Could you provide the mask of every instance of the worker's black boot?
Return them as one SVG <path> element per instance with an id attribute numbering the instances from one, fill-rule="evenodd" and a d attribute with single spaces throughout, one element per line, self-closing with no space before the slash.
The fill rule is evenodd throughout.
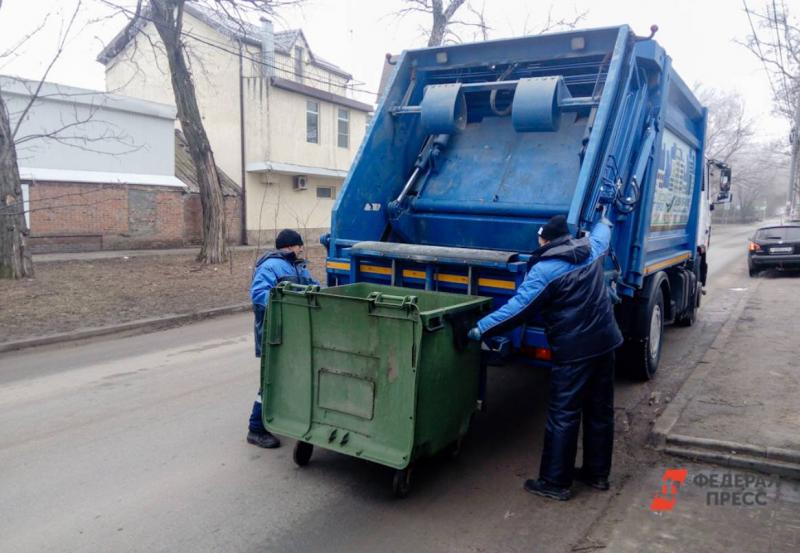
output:
<path id="1" fill-rule="evenodd" d="M 268 431 L 258 432 L 249 431 L 247 437 L 247 442 L 256 446 L 269 449 L 280 447 L 280 440 L 269 432 Z"/>
<path id="2" fill-rule="evenodd" d="M 561 501 L 565 501 L 571 498 L 571 491 L 567 488 L 563 488 L 549 483 L 541 479 L 534 480 L 532 479 L 527 479 L 524 484 L 524 489 L 530 493 L 544 497 Z"/>
<path id="3" fill-rule="evenodd" d="M 576 467 L 574 475 L 575 480 L 600 491 L 607 491 L 610 487 L 609 480 L 604 477 L 595 477 L 591 475 L 582 467 Z"/>

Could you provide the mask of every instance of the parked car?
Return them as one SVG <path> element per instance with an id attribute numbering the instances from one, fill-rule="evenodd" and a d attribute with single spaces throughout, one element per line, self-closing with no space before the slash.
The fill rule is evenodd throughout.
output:
<path id="1" fill-rule="evenodd" d="M 748 253 L 748 268 L 750 277 L 758 276 L 759 271 L 770 268 L 795 268 L 800 269 L 800 224 L 785 224 L 778 226 L 772 226 L 759 228 L 749 242 Z"/>

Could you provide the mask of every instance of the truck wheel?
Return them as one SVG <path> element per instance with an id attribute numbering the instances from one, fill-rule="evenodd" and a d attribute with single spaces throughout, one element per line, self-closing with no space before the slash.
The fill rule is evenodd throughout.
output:
<path id="1" fill-rule="evenodd" d="M 650 380 L 654 375 L 657 369 L 660 357 L 663 336 L 665 312 L 663 295 L 660 286 L 654 286 L 643 313 L 644 317 L 639 318 L 642 324 L 640 337 L 629 340 L 623 345 L 620 357 L 622 372 L 633 380 L 642 381 Z"/>
<path id="2" fill-rule="evenodd" d="M 305 466 L 309 463 L 313 453 L 313 445 L 309 443 L 301 441 L 298 441 L 295 446 L 293 453 L 293 459 L 296 464 L 301 467 Z"/>
<path id="3" fill-rule="evenodd" d="M 412 482 L 412 466 L 410 465 L 405 468 L 395 471 L 393 479 L 392 488 L 394 495 L 398 498 L 403 498 L 407 497 L 410 491 Z"/>

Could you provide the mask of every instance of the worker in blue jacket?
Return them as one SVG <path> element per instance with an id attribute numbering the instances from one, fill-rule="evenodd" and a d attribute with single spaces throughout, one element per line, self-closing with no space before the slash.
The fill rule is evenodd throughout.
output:
<path id="1" fill-rule="evenodd" d="M 287 281 L 299 284 L 320 284 L 310 274 L 303 259 L 304 243 L 299 233 L 290 229 L 284 229 L 276 237 L 275 250 L 264 253 L 257 261 L 254 270 L 250 292 L 254 315 L 255 353 L 260 359 L 263 333 L 264 319 L 271 289 L 280 282 Z M 249 431 L 247 437 L 247 442 L 263 448 L 276 448 L 280 446 L 280 440 L 265 429 L 262 420 L 262 390 L 260 389 L 253 405 L 249 422 Z"/>
<path id="2" fill-rule="evenodd" d="M 514 296 L 502 307 L 480 320 L 469 334 L 472 339 L 479 340 L 509 331 L 530 319 L 534 313 L 542 315 L 554 363 L 551 373 L 545 436 L 539 478 L 526 480 L 524 488 L 531 493 L 559 500 L 570 499 L 573 478 L 598 489 L 607 490 L 612 456 L 614 419 L 613 398 L 614 351 L 624 340 L 616 323 L 604 276 L 603 261 L 609 248 L 611 223 L 603 217 L 594 227 L 589 236 L 576 239 L 570 234 L 565 216 L 555 216 L 539 230 L 539 248 L 532 254 L 530 270 Z M 583 467 L 574 469 L 581 416 L 583 420 Z"/>

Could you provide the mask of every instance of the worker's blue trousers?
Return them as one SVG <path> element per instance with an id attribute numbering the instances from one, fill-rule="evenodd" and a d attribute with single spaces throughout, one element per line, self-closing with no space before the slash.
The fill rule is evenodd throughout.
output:
<path id="1" fill-rule="evenodd" d="M 266 432 L 262 419 L 262 390 L 259 388 L 257 397 L 253 405 L 249 421 L 249 432 L 262 433 Z"/>
<path id="2" fill-rule="evenodd" d="M 551 372 L 548 407 L 544 445 L 540 468 L 540 478 L 551 484 L 566 488 L 572 485 L 580 423 L 583 418 L 583 466 L 589 476 L 607 478 L 610 472 L 613 446 L 614 414 L 613 399 L 614 387 L 614 351 L 602 355 L 575 362 L 554 365 Z"/>

